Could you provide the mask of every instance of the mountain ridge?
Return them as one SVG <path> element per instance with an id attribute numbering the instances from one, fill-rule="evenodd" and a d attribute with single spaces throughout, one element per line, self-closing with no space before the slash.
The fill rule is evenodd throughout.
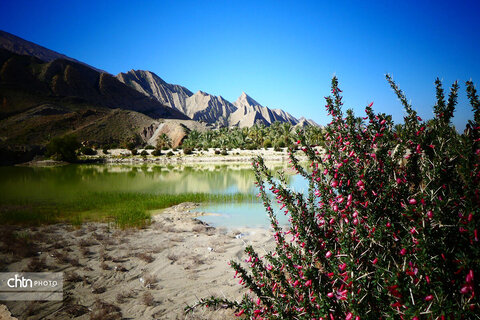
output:
<path id="1" fill-rule="evenodd" d="M 205 122 L 219 126 L 227 126 L 250 127 L 256 124 L 271 125 L 274 121 L 288 122 L 295 126 L 299 121 L 293 116 L 282 109 L 272 109 L 263 106 L 243 91 L 240 96 L 236 101 L 232 103 L 222 97 L 209 94 L 203 91 L 199 90 L 194 94 L 189 90 L 182 86 L 169 84 L 153 72 L 144 70 L 131 70 L 126 73 L 119 73 L 116 77 L 121 81 L 131 86 L 137 90 L 154 98 L 184 113 L 192 119 Z"/>

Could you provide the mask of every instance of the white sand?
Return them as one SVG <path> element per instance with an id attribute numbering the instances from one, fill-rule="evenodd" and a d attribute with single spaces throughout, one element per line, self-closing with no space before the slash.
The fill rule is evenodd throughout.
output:
<path id="1" fill-rule="evenodd" d="M 104 306 L 105 316 L 101 312 L 97 299 L 118 306 L 123 318 L 140 319 L 222 319 L 231 318 L 233 314 L 231 310 L 219 310 L 215 311 L 199 309 L 193 315 L 185 316 L 183 310 L 186 304 L 193 304 L 200 298 L 215 295 L 238 299 L 247 291 L 233 278 L 234 272 L 226 263 L 231 259 L 242 260 L 244 247 L 251 243 L 261 256 L 272 249 L 274 245 L 270 230 L 258 229 L 247 229 L 231 231 L 211 228 L 192 218 L 194 214 L 186 212 L 195 205 L 187 202 L 167 209 L 155 216 L 152 224 L 144 229 L 117 230 L 103 223 L 86 223 L 80 229 L 61 224 L 17 231 L 28 235 L 39 248 L 39 260 L 44 258 L 47 267 L 36 271 L 65 272 L 64 302 L 3 302 L 14 316 L 20 319 L 89 319 L 93 313 L 101 317 L 120 315 L 114 308 L 109 310 Z M 19 258 L 6 254 L 2 247 L 0 261 L 5 263 L 7 271 L 26 271 L 36 267 L 31 262 L 33 258 Z M 13 231 L 4 227 L 0 232 Z M 242 238 L 234 237 L 242 232 Z"/>

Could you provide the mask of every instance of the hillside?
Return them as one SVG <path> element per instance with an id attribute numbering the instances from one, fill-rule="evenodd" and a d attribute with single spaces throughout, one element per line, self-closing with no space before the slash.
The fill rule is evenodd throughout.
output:
<path id="1" fill-rule="evenodd" d="M 158 76 L 152 72 L 139 70 L 131 70 L 126 73 L 121 73 L 116 76 L 118 80 L 132 87 L 138 91 L 146 95 L 154 98 L 165 105 L 166 105 L 183 113 L 187 114 L 186 105 L 186 99 L 194 94 L 191 91 L 184 87 L 177 85 L 168 84 Z"/>
<path id="2" fill-rule="evenodd" d="M 179 111 L 167 107 L 156 100 L 150 98 L 119 81 L 114 77 L 105 73 L 100 73 L 84 65 L 69 60 L 61 59 L 45 62 L 35 57 L 17 54 L 0 48 L 0 148 L 1 152 L 0 163 L 6 164 L 28 160 L 41 151 L 42 147 L 56 135 L 75 134 L 82 141 L 87 141 L 101 145 L 109 143 L 123 144 L 129 141 L 145 142 L 150 138 L 145 131 L 160 119 L 189 119 Z"/>
<path id="3" fill-rule="evenodd" d="M 270 109 L 261 105 L 243 92 L 238 100 L 233 104 L 222 97 L 211 95 L 202 91 L 198 91 L 194 94 L 189 90 L 182 86 L 169 84 L 152 72 L 141 70 L 131 70 L 126 73 L 121 73 L 116 76 L 120 81 L 130 86 L 140 92 L 158 100 L 174 109 L 179 110 L 194 120 L 201 121 L 220 126 L 229 126 L 250 127 L 256 124 L 263 124 L 267 126 L 271 125 L 274 121 L 283 122 L 287 122 L 293 125 L 297 124 L 298 120 L 288 113 L 280 109 Z"/>

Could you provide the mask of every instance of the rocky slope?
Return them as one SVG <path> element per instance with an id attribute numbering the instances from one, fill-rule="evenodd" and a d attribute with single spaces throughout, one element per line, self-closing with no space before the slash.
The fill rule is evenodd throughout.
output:
<path id="1" fill-rule="evenodd" d="M 28 161 L 37 153 L 41 153 L 42 147 L 54 137 L 73 133 L 81 140 L 101 145 L 113 143 L 122 144 L 130 141 L 145 142 L 150 138 L 144 131 L 160 119 L 170 118 L 189 120 L 183 113 L 170 108 L 126 85 L 109 74 L 101 73 L 84 65 L 69 60 L 61 59 L 45 62 L 33 56 L 19 55 L 4 49 L 0 50 L 0 164 L 7 164 Z"/>
<path id="2" fill-rule="evenodd" d="M 131 70 L 126 73 L 121 73 L 116 76 L 120 81 L 132 87 L 142 93 L 154 98 L 163 103 L 173 108 L 182 112 L 192 119 L 205 122 L 219 126 L 229 126 L 250 127 L 256 124 L 260 124 L 269 125 L 276 121 L 283 122 L 288 122 L 294 125 L 298 123 L 297 119 L 288 113 L 280 109 L 270 109 L 261 105 L 256 101 L 243 92 L 235 103 L 231 103 L 220 96 L 211 95 L 200 90 L 194 94 L 186 88 L 179 85 L 168 84 L 158 76 L 150 71 L 136 70 Z"/>
<path id="3" fill-rule="evenodd" d="M 220 96 L 211 95 L 201 91 L 198 91 L 186 100 L 186 115 L 195 120 L 210 123 L 215 123 L 221 126 L 229 126 L 229 118 L 232 112 L 236 110 L 235 106 Z"/>
<path id="4" fill-rule="evenodd" d="M 149 71 L 135 70 L 131 70 L 126 73 L 121 73 L 116 76 L 118 80 L 132 87 L 138 91 L 146 95 L 154 98 L 164 104 L 185 114 L 187 114 L 186 105 L 186 99 L 194 94 L 186 88 L 179 85 L 174 85 L 166 83 L 166 82 L 154 73 Z"/>
<path id="5" fill-rule="evenodd" d="M 288 122 L 294 125 L 298 123 L 298 120 L 289 114 L 279 109 L 272 110 L 259 104 L 259 103 L 249 96 L 243 91 L 241 95 L 233 104 L 238 108 L 230 117 L 230 124 L 234 126 L 245 127 L 250 127 L 256 124 L 260 124 L 269 125 L 276 121 L 281 122 Z"/>
<path id="6" fill-rule="evenodd" d="M 100 73 L 90 68 L 78 63 L 63 59 L 59 59 L 49 62 L 45 62 L 35 57 L 16 54 L 4 49 L 0 49 L 0 100 L 2 104 L 0 111 L 0 117 L 2 118 L 22 112 L 39 105 L 47 103 L 74 106 L 88 105 L 137 111 L 153 118 L 169 118 L 188 119 L 184 114 L 169 108 L 119 81 L 114 77 L 105 73 Z"/>

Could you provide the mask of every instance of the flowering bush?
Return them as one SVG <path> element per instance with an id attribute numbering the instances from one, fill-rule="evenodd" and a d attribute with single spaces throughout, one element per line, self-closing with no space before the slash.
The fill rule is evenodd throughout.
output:
<path id="1" fill-rule="evenodd" d="M 434 119 L 424 122 L 417 114 L 391 78 L 386 77 L 406 110 L 404 125 L 394 127 L 390 116 L 373 112 L 372 103 L 365 108 L 366 118 L 356 118 L 351 110 L 342 113 L 342 98 L 337 79 L 332 80 L 332 95 L 326 98 L 326 109 L 333 120 L 327 127 L 323 152 L 305 143 L 304 137 L 299 137 L 298 144 L 308 157 L 311 170 L 303 168 L 291 150 L 292 167 L 309 181 L 309 196 L 289 190 L 283 178 L 274 180 L 260 157 L 254 161 L 257 183 L 275 233 L 276 249 L 262 258 L 250 246 L 245 249 L 249 271 L 241 263 L 230 261 L 243 286 L 251 291 L 239 302 L 214 297 L 200 300 L 196 306 L 223 307 L 235 308 L 236 315 L 254 319 L 468 319 L 480 318 L 479 292 L 480 262 L 480 247 L 478 232 L 480 217 L 480 103 L 472 82 L 466 82 L 468 96 L 474 112 L 474 120 L 468 122 L 465 133 L 459 134 L 450 124 L 457 101 L 458 84 L 454 82 L 446 102 L 441 82 L 436 80 L 437 100 Z M 289 214 L 291 224 L 285 231 L 279 226 L 267 190 L 272 191 L 282 213 Z"/>

